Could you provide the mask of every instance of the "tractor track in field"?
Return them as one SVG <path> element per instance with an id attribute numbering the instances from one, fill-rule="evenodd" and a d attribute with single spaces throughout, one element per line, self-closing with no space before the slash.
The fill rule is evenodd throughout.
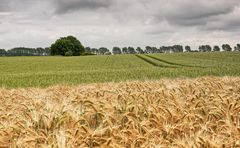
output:
<path id="1" fill-rule="evenodd" d="M 204 68 L 206 67 L 199 66 L 195 66 L 182 64 L 171 62 L 164 60 L 163 60 L 159 58 L 148 55 L 143 54 L 146 56 L 153 59 L 167 64 L 176 66 L 189 67 L 195 67 L 200 68 Z"/>
<path id="2" fill-rule="evenodd" d="M 144 57 L 139 55 L 135 55 L 135 56 L 144 61 L 152 65 L 152 66 L 164 68 L 179 68 L 176 66 L 167 66 L 158 64 Z M 146 56 L 146 55 L 145 54 L 145 56 Z"/>

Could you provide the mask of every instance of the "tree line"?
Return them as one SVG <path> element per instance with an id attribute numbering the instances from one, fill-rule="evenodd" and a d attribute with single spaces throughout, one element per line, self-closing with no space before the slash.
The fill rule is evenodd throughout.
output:
<path id="1" fill-rule="evenodd" d="M 34 48 L 18 47 L 8 50 L 2 49 L 0 49 L 0 56 L 46 56 L 50 55 L 50 48 L 40 48 L 42 47 Z"/>
<path id="2" fill-rule="evenodd" d="M 140 47 L 135 48 L 133 47 L 122 47 L 124 48 L 117 47 L 113 47 L 112 52 L 110 52 L 110 50 L 104 47 L 98 48 L 100 49 L 95 48 L 85 47 L 85 53 L 87 53 L 97 55 L 107 55 L 114 54 L 112 55 L 121 54 L 139 54 L 158 53 L 171 53 L 190 52 L 210 52 L 229 51 L 240 51 L 240 44 L 237 44 L 232 50 L 232 47 L 228 44 L 224 44 L 220 47 L 216 45 L 212 47 L 209 45 L 203 45 L 199 46 L 198 50 L 192 50 L 190 46 L 175 45 L 171 46 L 162 46 L 158 48 L 156 47 L 146 46 L 144 49 Z"/>
<path id="3" fill-rule="evenodd" d="M 220 47 L 216 45 L 216 46 L 211 47 L 210 45 L 203 45 L 199 46 L 198 50 L 192 50 L 190 46 L 175 45 L 171 46 L 166 46 L 156 47 L 146 46 L 144 49 L 140 47 L 135 48 L 133 47 L 122 47 L 124 48 L 117 47 L 113 47 L 112 51 L 105 47 L 98 48 L 84 47 L 81 43 L 76 37 L 72 36 L 68 36 L 66 37 L 62 37 L 57 40 L 48 48 L 31 48 L 19 47 L 8 50 L 2 49 L 0 49 L 0 56 L 41 56 L 56 55 L 69 56 L 90 55 L 108 55 L 115 54 L 113 55 L 120 54 L 138 54 L 159 53 L 170 53 L 191 52 L 205 52 L 232 51 L 240 51 L 240 44 L 237 44 L 232 50 L 232 47 L 228 44 L 224 44 Z"/>
<path id="4" fill-rule="evenodd" d="M 144 49 L 140 47 L 135 48 L 133 47 L 122 47 L 124 48 L 117 47 L 113 47 L 111 52 L 108 48 L 104 47 L 96 48 L 84 47 L 85 52 L 81 54 L 84 55 L 109 55 L 114 54 L 112 55 L 121 54 L 138 54 L 159 53 L 169 53 L 190 52 L 209 52 L 230 51 L 240 51 L 240 44 L 238 44 L 233 48 L 228 44 L 224 44 L 220 47 L 216 45 L 216 46 L 211 47 L 210 45 L 203 45 L 199 46 L 198 50 L 192 50 L 190 46 L 175 45 L 173 46 L 162 46 L 158 48 L 156 47 L 146 46 L 145 49 Z M 50 50 L 52 49 L 48 47 L 46 48 L 40 48 L 42 47 L 35 48 L 17 47 L 9 50 L 1 49 L 0 50 L 0 56 L 46 56 L 53 55 L 54 50 Z M 68 53 L 65 54 L 70 56 L 74 53 L 66 52 Z M 66 55 L 61 53 L 60 53 L 60 55 Z M 80 54 L 81 53 L 77 54 L 80 55 Z"/>

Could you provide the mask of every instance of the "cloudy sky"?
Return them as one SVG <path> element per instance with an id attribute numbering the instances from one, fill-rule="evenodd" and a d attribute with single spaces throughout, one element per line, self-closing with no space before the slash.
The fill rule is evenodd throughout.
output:
<path id="1" fill-rule="evenodd" d="M 220 45 L 224 43 L 229 43 L 233 45 L 240 42 L 240 0 L 0 0 L 0 48 L 8 49 L 14 47 L 24 46 L 29 47 L 49 47 L 57 38 L 68 35 L 74 35 L 81 41 L 84 46 L 97 47 L 104 46 L 110 48 L 113 46 L 139 46 L 143 47 L 147 45 L 153 46 L 157 46 L 178 44 L 196 46 L 201 44 Z"/>

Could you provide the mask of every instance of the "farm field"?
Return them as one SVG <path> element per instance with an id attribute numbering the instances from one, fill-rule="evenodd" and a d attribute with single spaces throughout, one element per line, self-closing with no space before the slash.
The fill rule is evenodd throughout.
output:
<path id="1" fill-rule="evenodd" d="M 56 86 L 43 89 L 38 88 L 10 89 L 0 89 L 0 147 L 105 147 L 115 148 L 122 147 L 209 147 L 240 147 L 240 77 L 201 77 L 203 78 L 185 79 L 163 79 L 156 81 L 138 81 L 115 83 L 84 84 L 77 86 Z"/>
<path id="2" fill-rule="evenodd" d="M 75 85 L 83 83 L 112 82 L 119 82 L 133 80 L 156 80 L 162 78 L 186 78 L 188 77 L 193 78 L 203 76 L 240 76 L 240 52 L 220 52 L 218 53 L 187 53 L 165 54 L 134 55 L 122 55 L 100 56 L 65 57 L 0 57 L 0 87 L 12 88 L 27 87 L 46 87 L 59 84 Z"/>
<path id="3" fill-rule="evenodd" d="M 108 0 L 0 0 L 0 148 L 240 148 L 240 20 L 240 0 Z"/>
<path id="4" fill-rule="evenodd" d="M 123 147 L 240 147 L 240 141 L 240 56 L 240 52 L 223 52 L 219 53 L 189 53 L 167 54 L 126 55 L 67 57 L 0 57 L 0 147 L 110 147 L 114 148 Z"/>

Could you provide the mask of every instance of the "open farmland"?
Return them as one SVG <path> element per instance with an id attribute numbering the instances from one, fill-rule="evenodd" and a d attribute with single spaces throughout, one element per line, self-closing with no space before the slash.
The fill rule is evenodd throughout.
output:
<path id="1" fill-rule="evenodd" d="M 74 85 L 82 83 L 109 82 L 118 82 L 132 80 L 154 80 L 162 78 L 181 78 L 190 77 L 192 78 L 202 76 L 240 76 L 240 52 L 216 52 L 214 53 L 189 53 L 167 54 L 133 55 L 98 56 L 64 57 L 57 56 L 55 57 L 0 57 L 0 87 L 14 88 L 21 87 L 45 87 L 53 85 L 62 84 Z"/>
<path id="2" fill-rule="evenodd" d="M 240 148 L 240 4 L 240 0 L 76 0 L 0 0 L 0 148 L 165 148 Z"/>
<path id="3" fill-rule="evenodd" d="M 30 88 L 32 89 L 0 89 L 0 143 L 1 147 L 101 147 L 110 147 L 114 148 L 123 147 L 227 147 L 240 147 L 240 77 L 202 77 L 204 78 L 186 79 L 164 79 L 157 81 L 110 83 L 87 84 L 78 86 L 57 86 L 44 89 Z"/>

